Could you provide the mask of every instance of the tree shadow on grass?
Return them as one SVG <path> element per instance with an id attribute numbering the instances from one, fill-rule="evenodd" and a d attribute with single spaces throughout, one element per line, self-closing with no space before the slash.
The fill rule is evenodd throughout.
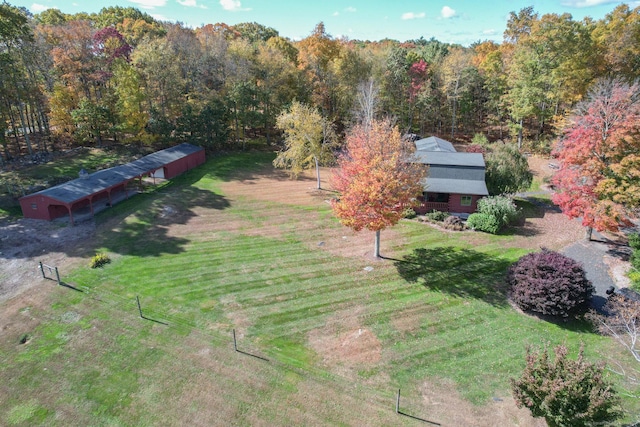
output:
<path id="1" fill-rule="evenodd" d="M 440 247 L 431 249 L 419 248 L 400 260 L 394 260 L 394 264 L 401 276 L 410 283 L 417 283 L 433 291 L 443 292 L 462 297 L 479 299 L 496 306 L 507 306 L 507 300 L 503 277 L 507 268 L 511 265 L 510 261 L 492 256 L 470 249 L 462 249 L 450 247 Z"/>
<path id="2" fill-rule="evenodd" d="M 163 254 L 177 254 L 183 252 L 185 245 L 189 243 L 188 239 L 168 235 L 170 227 L 176 224 L 184 224 L 197 215 L 193 208 L 221 210 L 228 208 L 231 204 L 226 198 L 212 191 L 198 188 L 194 186 L 208 172 L 204 169 L 196 168 L 185 173 L 163 187 L 131 198 L 114 207 L 115 214 L 109 214 L 105 212 L 106 218 L 100 218 L 107 230 L 102 231 L 95 242 L 87 242 L 93 246 L 102 247 L 111 252 L 144 257 L 159 256 Z M 135 219 L 126 221 L 126 216 L 135 215 Z"/>

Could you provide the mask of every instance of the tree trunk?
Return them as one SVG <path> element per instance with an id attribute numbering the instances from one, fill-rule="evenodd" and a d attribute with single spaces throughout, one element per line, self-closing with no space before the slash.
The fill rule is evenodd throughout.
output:
<path id="1" fill-rule="evenodd" d="M 315 165 L 316 169 L 317 183 L 317 189 L 320 190 L 321 190 L 321 185 L 320 172 L 318 158 L 314 156 Z"/>
<path id="2" fill-rule="evenodd" d="M 585 238 L 587 241 L 591 241 L 592 240 L 593 228 L 591 227 L 586 227 L 586 231 Z"/>
<path id="3" fill-rule="evenodd" d="M 519 151 L 522 147 L 523 133 L 523 119 L 521 118 L 519 122 L 518 137 L 517 141 Z"/>
<path id="4" fill-rule="evenodd" d="M 377 230 L 375 233 L 374 253 L 374 257 L 376 258 L 380 258 L 380 230 Z"/>

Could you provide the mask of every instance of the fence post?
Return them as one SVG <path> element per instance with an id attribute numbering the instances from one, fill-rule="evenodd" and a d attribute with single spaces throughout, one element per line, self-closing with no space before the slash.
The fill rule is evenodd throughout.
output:
<path id="1" fill-rule="evenodd" d="M 58 268 L 56 265 L 55 269 L 56 277 L 58 285 L 61 285 L 61 282 L 59 274 Z"/>
<path id="2" fill-rule="evenodd" d="M 141 318 L 144 318 L 144 316 L 143 316 L 140 303 L 139 298 L 140 297 L 136 296 L 137 305 L 139 310 L 139 314 Z"/>
<path id="3" fill-rule="evenodd" d="M 396 403 L 396 413 L 399 414 L 400 398 L 400 389 L 398 389 Z"/>
<path id="4" fill-rule="evenodd" d="M 234 350 L 237 352 L 238 351 L 237 346 L 236 336 L 235 329 L 233 329 L 233 334 Z"/>
<path id="5" fill-rule="evenodd" d="M 42 262 L 40 260 L 39 264 L 39 268 L 43 278 L 46 278 Z"/>

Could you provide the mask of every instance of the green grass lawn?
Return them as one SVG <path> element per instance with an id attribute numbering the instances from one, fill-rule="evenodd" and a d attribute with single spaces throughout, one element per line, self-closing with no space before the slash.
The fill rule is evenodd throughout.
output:
<path id="1" fill-rule="evenodd" d="M 612 341 L 592 334 L 587 325 L 577 322 L 555 324 L 517 313 L 507 302 L 501 283 L 505 269 L 527 251 L 505 247 L 511 236 L 482 236 L 471 241 L 468 233 L 444 233 L 416 222 L 404 221 L 395 228 L 399 238 L 387 242 L 382 232 L 384 261 L 337 255 L 324 248 L 351 238 L 330 213 L 328 205 L 314 209 L 225 195 L 221 184 L 270 164 L 271 154 L 241 154 L 212 159 L 154 193 L 130 199 L 97 217 L 102 226 L 87 260 L 98 251 L 108 253 L 113 261 L 102 269 L 81 268 L 65 274 L 64 281 L 85 292 L 56 288 L 49 305 L 27 313 L 44 321 L 29 332 L 31 339 L 26 345 L 1 343 L 0 396 L 0 419 L 4 413 L 9 425 L 67 425 L 71 418 L 78 425 L 150 425 L 180 423 L 203 412 L 203 406 L 221 407 L 220 419 L 233 419 L 238 425 L 304 423 L 323 425 L 359 424 L 384 425 L 412 422 L 392 417 L 394 389 L 403 388 L 403 396 L 418 396 L 425 381 L 451 383 L 464 398 L 481 407 L 496 398 L 510 399 L 509 379 L 522 371 L 526 346 L 565 343 L 575 352 L 583 342 L 587 356 L 596 360 L 611 354 Z M 362 364 L 326 362 L 326 356 L 310 343 L 319 331 L 333 337 L 353 331 L 369 331 L 379 343 L 378 357 Z M 237 331 L 241 348 L 270 362 L 247 356 L 240 359 L 230 350 L 232 329 Z M 339 402 L 334 408 L 311 410 L 307 405 L 319 396 Z M 407 403 L 414 412 L 425 411 L 421 399 L 407 397 Z M 136 295 L 140 297 L 145 316 L 158 322 L 137 319 Z M 629 415 L 639 411 L 637 399 L 624 398 Z"/>

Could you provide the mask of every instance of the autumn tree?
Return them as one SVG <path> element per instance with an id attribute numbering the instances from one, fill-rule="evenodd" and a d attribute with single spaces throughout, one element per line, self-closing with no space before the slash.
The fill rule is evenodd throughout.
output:
<path id="1" fill-rule="evenodd" d="M 591 363 L 585 360 L 582 347 L 576 360 L 569 359 L 567 346 L 560 345 L 555 348 L 555 358 L 551 360 L 547 346 L 540 352 L 527 348 L 525 369 L 520 378 L 511 380 L 511 388 L 518 407 L 527 407 L 534 417 L 544 417 L 548 425 L 552 427 L 570 426 L 574 427 L 600 425 L 605 425 L 614 421 L 622 416 L 618 395 L 604 376 L 604 365 Z"/>
<path id="2" fill-rule="evenodd" d="M 374 257 L 380 257 L 380 231 L 397 223 L 402 217 L 404 208 L 413 204 L 423 191 L 423 180 L 426 174 L 425 166 L 412 162 L 413 144 L 403 140 L 397 128 L 391 125 L 390 120 L 373 120 L 370 125 L 360 124 L 353 127 L 347 134 L 345 150 L 338 160 L 339 167 L 334 173 L 331 180 L 333 188 L 340 193 L 339 198 L 332 200 L 333 211 L 343 224 L 357 231 L 365 228 L 375 232 Z"/>
<path id="3" fill-rule="evenodd" d="M 334 144 L 335 136 L 329 122 L 313 107 L 295 101 L 289 109 L 282 112 L 277 118 L 277 127 L 283 131 L 285 146 L 283 150 L 279 152 L 273 163 L 275 167 L 288 169 L 291 175 L 295 177 L 304 170 L 315 165 L 317 180 L 317 189 L 321 189 L 320 170 L 320 164 L 333 160 L 333 154 L 331 150 Z"/>
<path id="4" fill-rule="evenodd" d="M 640 129 L 640 87 L 638 83 L 630 84 L 614 79 L 606 79 L 598 82 L 589 93 L 588 99 L 577 105 L 563 138 L 558 141 L 555 151 L 562 166 L 552 180 L 558 191 L 553 196 L 554 203 L 558 204 L 564 213 L 571 218 L 581 217 L 583 226 L 587 227 L 587 238 L 591 238 L 591 229 L 615 231 L 622 225 L 630 224 L 629 217 L 640 202 L 640 139 L 637 134 Z"/>

